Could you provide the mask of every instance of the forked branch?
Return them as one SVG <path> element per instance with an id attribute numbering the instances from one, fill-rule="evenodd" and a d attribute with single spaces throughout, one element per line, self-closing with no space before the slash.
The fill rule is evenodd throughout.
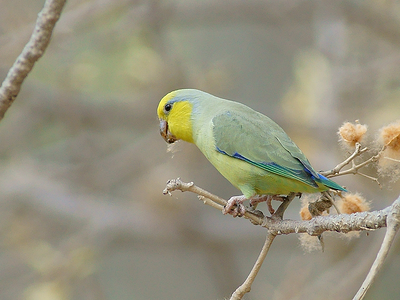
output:
<path id="1" fill-rule="evenodd" d="M 354 152 L 346 159 L 331 170 L 319 173 L 327 177 L 333 177 L 345 175 L 350 174 L 359 174 L 367 177 L 379 183 L 376 178 L 371 177 L 361 173 L 359 171 L 361 168 L 377 161 L 378 161 L 381 156 L 386 148 L 385 146 L 375 155 L 372 156 L 366 160 L 358 164 L 355 163 L 355 159 L 367 151 L 368 151 L 368 147 L 362 147 L 360 143 L 356 143 Z M 343 168 L 351 163 L 351 167 L 349 169 L 343 170 Z"/>

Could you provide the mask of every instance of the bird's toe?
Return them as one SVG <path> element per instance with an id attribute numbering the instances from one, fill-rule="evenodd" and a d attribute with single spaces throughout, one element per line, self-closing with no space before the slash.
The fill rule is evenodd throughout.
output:
<path id="1" fill-rule="evenodd" d="M 223 214 L 230 214 L 235 217 L 240 217 L 244 215 L 246 211 L 246 209 L 243 203 L 243 202 L 248 199 L 242 195 L 243 196 L 234 196 L 229 199 L 223 210 Z"/>

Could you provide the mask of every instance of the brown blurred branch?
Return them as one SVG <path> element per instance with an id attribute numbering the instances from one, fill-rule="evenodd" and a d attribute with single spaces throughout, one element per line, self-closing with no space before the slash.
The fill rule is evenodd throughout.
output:
<path id="1" fill-rule="evenodd" d="M 17 96 L 21 88 L 22 83 L 33 67 L 35 62 L 43 55 L 49 43 L 54 27 L 60 16 L 66 0 L 47 0 L 41 12 L 39 13 L 36 25 L 29 41 L 24 48 L 22 52 L 18 57 L 14 64 L 9 71 L 0 88 L 0 121 L 4 116 L 4 115 Z"/>

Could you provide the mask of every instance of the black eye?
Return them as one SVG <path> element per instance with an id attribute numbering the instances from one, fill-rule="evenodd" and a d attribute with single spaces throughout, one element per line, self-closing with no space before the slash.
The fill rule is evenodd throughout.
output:
<path id="1" fill-rule="evenodd" d="M 168 112 L 171 110 L 172 106 L 172 104 L 168 103 L 167 103 L 164 108 L 165 111 Z"/>

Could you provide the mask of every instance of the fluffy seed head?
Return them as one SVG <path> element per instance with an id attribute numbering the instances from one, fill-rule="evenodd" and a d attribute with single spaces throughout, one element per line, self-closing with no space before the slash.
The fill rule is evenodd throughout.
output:
<path id="1" fill-rule="evenodd" d="M 360 194 L 356 193 L 354 194 L 346 193 L 343 198 L 342 198 L 338 201 L 337 205 L 341 213 L 347 214 L 351 214 L 351 213 L 368 211 L 370 208 L 369 204 Z"/>
<path id="2" fill-rule="evenodd" d="M 391 177 L 393 182 L 400 178 L 400 120 L 395 121 L 397 122 L 392 123 L 380 129 L 379 142 L 381 146 L 386 146 L 379 160 L 379 165 L 378 172 L 382 175 Z"/>
<path id="3" fill-rule="evenodd" d="M 339 129 L 338 133 L 339 135 L 339 139 L 342 144 L 349 147 L 354 148 L 356 143 L 360 143 L 367 131 L 367 125 L 358 124 L 357 120 L 355 124 L 349 122 L 345 122 Z"/>
<path id="4" fill-rule="evenodd" d="M 399 151 L 400 153 L 400 120 L 397 120 L 397 121 L 384 127 L 380 130 L 380 137 L 381 141 L 386 147 L 391 149 L 394 151 Z"/>
<path id="5" fill-rule="evenodd" d="M 311 220 L 312 218 L 312 216 L 308 208 L 308 205 L 304 206 L 302 206 L 302 207 L 299 213 L 300 213 L 300 216 L 302 220 Z"/>

